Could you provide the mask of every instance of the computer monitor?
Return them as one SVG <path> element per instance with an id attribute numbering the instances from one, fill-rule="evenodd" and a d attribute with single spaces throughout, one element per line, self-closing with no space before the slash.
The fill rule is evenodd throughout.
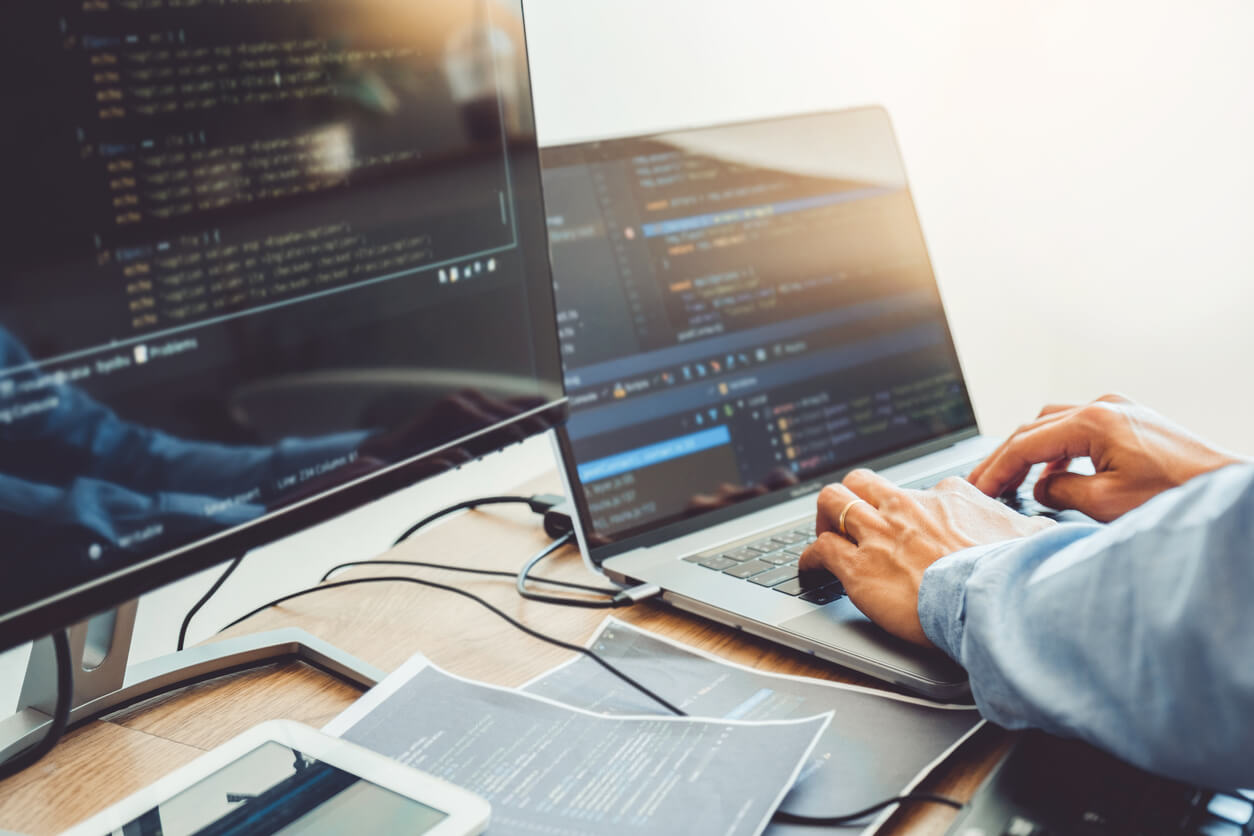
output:
<path id="1" fill-rule="evenodd" d="M 39 636 L 550 427 L 565 417 L 521 0 L 108 0 L 9 0 L 0 12 L 7 149 L 1 161 L 6 204 L 0 242 L 0 651 Z"/>

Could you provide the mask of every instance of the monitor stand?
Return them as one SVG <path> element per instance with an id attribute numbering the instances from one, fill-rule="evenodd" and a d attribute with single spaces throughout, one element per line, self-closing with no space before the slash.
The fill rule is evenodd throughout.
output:
<path id="1" fill-rule="evenodd" d="M 80 723 L 158 695 L 219 676 L 281 662 L 301 661 L 365 689 L 383 679 L 384 672 L 295 627 L 227 639 L 187 649 L 133 665 L 128 665 L 138 601 L 134 599 L 119 608 L 70 627 L 69 638 L 75 695 L 69 725 Z M 38 742 L 50 726 L 56 702 L 57 671 L 52 639 L 47 637 L 33 643 L 16 715 L 0 722 L 0 763 Z"/>

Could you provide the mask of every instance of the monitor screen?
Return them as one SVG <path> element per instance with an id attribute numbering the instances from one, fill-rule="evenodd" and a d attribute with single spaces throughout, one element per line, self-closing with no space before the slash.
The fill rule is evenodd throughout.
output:
<path id="1" fill-rule="evenodd" d="M 0 646 L 103 607 L 552 426 L 564 416 L 521 0 L 9 0 L 0 12 L 7 151 L 0 160 L 8 207 L 0 233 L 0 496 Z"/>
<path id="2" fill-rule="evenodd" d="M 787 499 L 818 487 L 827 474 L 958 431 L 973 431 L 975 422 L 889 119 L 879 108 L 864 108 L 544 149 L 544 176 L 563 362 L 572 416 L 559 435 L 586 538 L 596 558 L 682 532 L 683 526 Z"/>

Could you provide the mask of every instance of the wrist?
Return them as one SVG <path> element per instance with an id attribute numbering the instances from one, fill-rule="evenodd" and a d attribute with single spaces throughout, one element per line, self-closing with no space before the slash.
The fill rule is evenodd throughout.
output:
<path id="1" fill-rule="evenodd" d="M 1254 464 L 1254 458 L 1243 457 L 1223 451 L 1212 451 L 1212 455 L 1208 456 L 1204 461 L 1198 463 L 1194 469 L 1177 482 L 1175 486 L 1178 487 L 1198 477 L 1213 473 L 1233 465 L 1245 465 Z"/>
<path id="2" fill-rule="evenodd" d="M 980 561 L 1004 543 L 996 543 L 969 547 L 941 558 L 926 569 L 920 582 L 917 602 L 919 622 L 924 634 L 931 643 L 961 665 L 961 651 L 966 615 L 966 583 Z"/>

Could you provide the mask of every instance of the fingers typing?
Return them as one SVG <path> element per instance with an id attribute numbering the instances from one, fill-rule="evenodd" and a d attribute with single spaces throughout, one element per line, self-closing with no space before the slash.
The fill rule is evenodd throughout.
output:
<path id="1" fill-rule="evenodd" d="M 1065 418 L 1044 424 L 1015 434 L 978 469 L 969 480 L 986 495 L 997 496 L 1021 483 L 1033 465 L 1065 459 L 1077 458 L 1089 455 L 1094 433 L 1088 423 L 1079 411 Z"/>
<path id="2" fill-rule="evenodd" d="M 849 567 L 856 556 L 857 546 L 847 539 L 829 531 L 820 535 L 818 539 L 805 550 L 798 561 L 798 571 L 805 573 L 824 569 L 843 581 L 849 575 Z"/>

